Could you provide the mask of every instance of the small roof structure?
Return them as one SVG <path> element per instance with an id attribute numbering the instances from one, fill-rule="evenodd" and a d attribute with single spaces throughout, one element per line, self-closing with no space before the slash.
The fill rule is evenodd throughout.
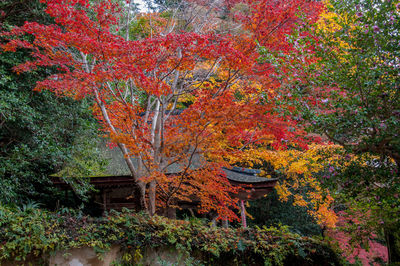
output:
<path id="1" fill-rule="evenodd" d="M 261 170 L 257 169 L 253 169 L 237 167 L 233 167 L 229 169 L 224 167 L 222 170 L 224 171 L 226 175 L 229 180 L 244 183 L 257 183 L 264 182 L 269 179 L 267 179 L 263 177 L 258 176 L 261 172 Z"/>
<path id="2" fill-rule="evenodd" d="M 132 179 L 130 171 L 125 161 L 121 152 L 118 148 L 108 148 L 106 144 L 106 140 L 102 140 L 98 145 L 98 150 L 102 158 L 108 162 L 108 163 L 104 171 L 100 174 L 93 176 L 88 176 L 93 184 L 97 186 L 105 186 L 110 187 L 114 184 L 129 185 L 135 184 Z M 267 178 L 258 176 L 261 172 L 261 170 L 238 167 L 233 167 L 231 168 L 223 168 L 222 170 L 230 181 L 236 184 L 249 184 L 258 185 L 274 183 L 277 179 L 275 178 Z M 205 161 L 199 153 L 195 153 L 190 168 L 193 170 L 202 168 Z M 183 171 L 184 167 L 178 163 L 174 163 L 167 168 L 165 174 L 177 174 Z M 53 179 L 56 185 L 61 185 L 62 179 L 56 177 L 60 174 L 55 174 Z M 132 161 L 135 166 L 139 163 L 134 157 Z"/>
<path id="3" fill-rule="evenodd" d="M 232 167 L 231 169 L 224 168 L 222 169 L 224 172 L 231 185 L 240 187 L 244 189 L 238 192 L 237 197 L 242 200 L 254 200 L 262 197 L 273 190 L 274 187 L 279 179 L 280 178 L 268 178 L 257 176 L 262 172 L 257 169 L 253 169 L 236 167 Z"/>

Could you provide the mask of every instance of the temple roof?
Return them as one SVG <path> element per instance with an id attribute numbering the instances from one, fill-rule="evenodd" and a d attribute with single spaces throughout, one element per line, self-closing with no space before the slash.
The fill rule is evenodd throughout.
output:
<path id="1" fill-rule="evenodd" d="M 111 149 L 106 145 L 105 139 L 99 143 L 98 147 L 101 157 L 107 161 L 108 163 L 104 171 L 100 174 L 89 176 L 92 184 L 103 186 L 109 185 L 113 182 L 127 185 L 130 181 L 131 174 L 122 154 L 118 147 Z M 237 167 L 227 168 L 223 167 L 222 170 L 230 181 L 237 183 L 248 184 L 274 183 L 279 179 L 275 178 L 267 178 L 258 176 L 262 170 Z M 205 163 L 205 159 L 199 154 L 195 152 L 190 168 L 194 170 L 202 168 Z M 165 174 L 178 174 L 183 171 L 185 166 L 179 163 L 175 163 L 167 167 Z M 56 178 L 63 176 L 59 174 L 55 174 L 54 177 L 55 184 L 62 184 L 62 178 Z M 133 157 L 132 161 L 134 165 L 138 164 L 137 160 Z M 132 178 L 132 184 L 134 183 Z"/>
<path id="2" fill-rule="evenodd" d="M 266 182 L 275 181 L 279 179 L 277 178 L 268 178 L 257 176 L 261 171 L 257 169 L 253 169 L 234 167 L 230 169 L 224 168 L 223 167 L 223 172 L 225 172 L 226 176 L 229 180 L 244 183 L 255 183 Z"/>
<path id="3" fill-rule="evenodd" d="M 226 178 L 231 182 L 238 184 L 242 184 L 255 185 L 264 187 L 265 186 L 269 187 L 274 185 L 279 178 L 270 178 L 260 177 L 255 174 L 248 173 L 251 171 L 259 172 L 260 171 L 255 169 L 241 168 L 233 167 L 232 169 L 222 168 L 222 171 L 226 174 Z M 90 177 L 90 183 L 98 187 L 110 187 L 131 186 L 135 186 L 135 183 L 131 175 L 109 175 L 105 176 L 94 176 Z M 54 176 L 52 179 L 55 185 L 64 186 L 68 186 L 63 180 L 62 178 Z"/>
<path id="4" fill-rule="evenodd" d="M 103 145 L 100 149 L 103 158 L 109 162 L 104 173 L 104 176 L 114 176 L 131 175 L 131 174 L 122 154 L 118 147 L 111 149 Z M 183 171 L 185 167 L 183 164 L 178 163 L 174 163 L 167 167 L 165 174 L 175 174 L 179 173 Z M 204 161 L 198 153 L 195 153 L 193 157 L 192 164 L 190 165 L 190 169 L 194 170 L 202 167 Z M 139 165 L 138 164 L 138 160 L 132 157 L 132 161 L 135 166 Z"/>

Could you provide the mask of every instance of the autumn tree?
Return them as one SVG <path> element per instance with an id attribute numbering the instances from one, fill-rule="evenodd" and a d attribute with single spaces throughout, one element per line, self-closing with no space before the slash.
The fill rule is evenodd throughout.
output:
<path id="1" fill-rule="evenodd" d="M 280 77 L 280 69 L 276 58 L 283 58 L 296 50 L 296 45 L 290 42 L 288 36 L 301 30 L 303 23 L 315 23 L 318 19 L 323 7 L 321 3 L 310 1 L 228 1 L 232 7 L 231 12 L 233 21 L 239 24 L 243 31 L 234 35 L 236 43 L 245 54 L 255 62 L 246 74 L 261 93 L 255 96 L 272 108 L 266 112 L 277 112 L 282 120 L 276 121 L 280 123 L 283 119 L 293 130 L 294 137 L 286 139 L 282 138 L 281 146 L 275 146 L 272 138 L 261 145 L 251 144 L 242 149 L 233 156 L 228 157 L 231 164 L 237 164 L 247 167 L 258 167 L 269 172 L 281 172 L 280 179 L 276 188 L 279 198 L 283 201 L 293 200 L 294 205 L 308 208 L 309 214 L 322 226 L 334 227 L 336 222 L 336 215 L 332 209 L 333 199 L 327 189 L 322 187 L 318 176 L 324 167 L 323 163 L 319 160 L 316 152 L 317 148 L 313 146 L 307 148 L 307 144 L 314 142 L 321 142 L 321 138 L 314 134 L 307 135 L 298 124 L 299 117 L 295 105 L 285 99 L 291 97 L 290 90 L 284 87 L 285 80 Z M 264 56 L 263 60 L 259 60 L 260 52 Z M 284 129 L 280 126 L 275 126 L 277 130 Z M 263 138 L 269 138 L 264 133 Z M 301 33 L 307 35 L 305 30 Z M 289 76 L 288 79 L 297 77 Z M 292 62 L 286 62 L 289 66 Z"/>
<path id="2" fill-rule="evenodd" d="M 59 95 L 80 99 L 85 97 L 94 101 L 93 110 L 111 141 L 119 147 L 134 179 L 140 189 L 140 204 L 152 214 L 156 212 L 156 197 L 166 210 L 181 200 L 192 200 L 194 194 L 200 201 L 200 211 L 216 210 L 221 217 L 233 219 L 236 202 L 229 194 L 235 192 L 220 171 L 221 166 L 228 166 L 227 156 L 233 156 L 250 144 L 286 147 L 286 142 L 302 144 L 301 131 L 296 131 L 295 122 L 288 114 L 282 115 L 275 109 L 276 105 L 273 100 L 267 100 L 260 86 L 266 84 L 263 75 L 257 75 L 257 43 L 250 38 L 234 38 L 227 33 L 231 30 L 215 27 L 219 12 L 218 5 L 204 5 L 203 1 L 187 2 L 187 9 L 165 16 L 154 14 L 145 15 L 142 26 L 149 26 L 138 39 L 130 33 L 129 18 L 119 19 L 125 8 L 129 8 L 130 4 L 119 7 L 112 1 L 93 2 L 82 0 L 48 0 L 46 12 L 55 19 L 56 24 L 46 26 L 32 21 L 1 34 L 10 40 L 1 47 L 5 51 L 14 51 L 18 48 L 31 49 L 34 60 L 25 62 L 14 68 L 18 72 L 32 71 L 41 66 L 58 68 L 58 72 L 37 83 L 36 90 L 47 89 Z M 289 6 L 282 6 L 274 12 L 269 13 L 267 22 L 272 24 L 268 37 L 269 43 L 283 46 L 285 32 L 296 24 L 286 16 L 295 16 L 296 1 Z M 180 175 L 168 175 L 168 168 L 175 166 L 180 168 Z M 34 35 L 34 42 L 23 39 L 26 34 Z M 290 24 L 275 22 L 274 16 L 280 20 L 289 20 Z M 271 71 L 271 65 L 263 64 L 264 70 Z M 270 88 L 270 97 L 275 94 Z M 249 46 L 246 40 L 252 40 Z"/>
<path id="3" fill-rule="evenodd" d="M 348 153 L 343 155 L 343 162 L 349 161 L 350 156 L 357 155 L 358 160 L 354 161 L 347 167 L 335 167 L 329 183 L 343 196 L 342 200 L 347 202 L 351 208 L 358 209 L 358 213 L 369 213 L 364 217 L 370 227 L 384 229 L 390 256 L 392 262 L 399 260 L 399 248 L 394 229 L 398 227 L 399 160 L 399 99 L 398 95 L 399 79 L 399 37 L 398 33 L 399 23 L 399 1 L 328 1 L 321 20 L 310 28 L 304 22 L 303 29 L 292 35 L 291 40 L 298 47 L 292 53 L 278 59 L 274 56 L 273 60 L 282 66 L 280 79 L 285 80 L 285 89 L 291 93 L 291 97 L 285 97 L 300 109 L 299 120 L 308 126 L 309 130 L 325 136 L 335 143 L 342 145 Z M 304 35 L 304 30 L 308 30 L 309 35 Z"/>

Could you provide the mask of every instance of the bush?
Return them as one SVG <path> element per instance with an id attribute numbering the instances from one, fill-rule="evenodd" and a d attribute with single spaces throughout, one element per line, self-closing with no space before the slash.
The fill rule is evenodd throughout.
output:
<path id="1" fill-rule="evenodd" d="M 73 212 L 54 213 L 33 208 L 22 210 L 0 206 L 0 260 L 11 260 L 21 261 L 32 255 L 37 257 L 48 254 L 52 251 L 89 246 L 99 253 L 105 252 L 114 244 L 120 245 L 125 254 L 123 257 L 127 263 L 132 263 L 140 257 L 140 253 L 149 248 L 173 247 L 186 256 L 200 261 L 205 264 L 222 265 L 341 265 L 340 259 L 330 247 L 322 241 L 307 237 L 303 237 L 289 232 L 287 227 L 223 229 L 180 220 L 171 220 L 159 216 L 149 217 L 144 214 L 133 213 L 127 210 L 121 213 L 113 212 L 104 217 L 98 218 L 83 216 Z"/>

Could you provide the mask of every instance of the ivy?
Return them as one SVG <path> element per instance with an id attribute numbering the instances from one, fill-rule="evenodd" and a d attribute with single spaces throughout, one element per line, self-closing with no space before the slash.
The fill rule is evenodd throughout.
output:
<path id="1" fill-rule="evenodd" d="M 0 260 L 6 260 L 23 261 L 28 258 L 46 256 L 56 251 L 82 247 L 92 247 L 100 256 L 110 249 L 112 245 L 119 245 L 124 253 L 121 264 L 135 263 L 143 257 L 142 252 L 149 248 L 163 248 L 167 247 L 175 249 L 187 260 L 205 264 L 222 265 L 229 262 L 232 266 L 241 264 L 250 265 L 268 264 L 277 265 L 292 265 L 290 261 L 295 261 L 309 265 L 338 265 L 342 264 L 335 252 L 323 241 L 305 237 L 296 234 L 290 233 L 287 227 L 239 228 L 223 228 L 209 227 L 202 224 L 179 220 L 172 220 L 158 216 L 150 217 L 145 214 L 137 214 L 125 209 L 122 213 L 112 211 L 109 215 L 99 218 L 77 215 L 71 212 L 56 213 L 33 208 L 22 210 L 0 206 Z"/>

